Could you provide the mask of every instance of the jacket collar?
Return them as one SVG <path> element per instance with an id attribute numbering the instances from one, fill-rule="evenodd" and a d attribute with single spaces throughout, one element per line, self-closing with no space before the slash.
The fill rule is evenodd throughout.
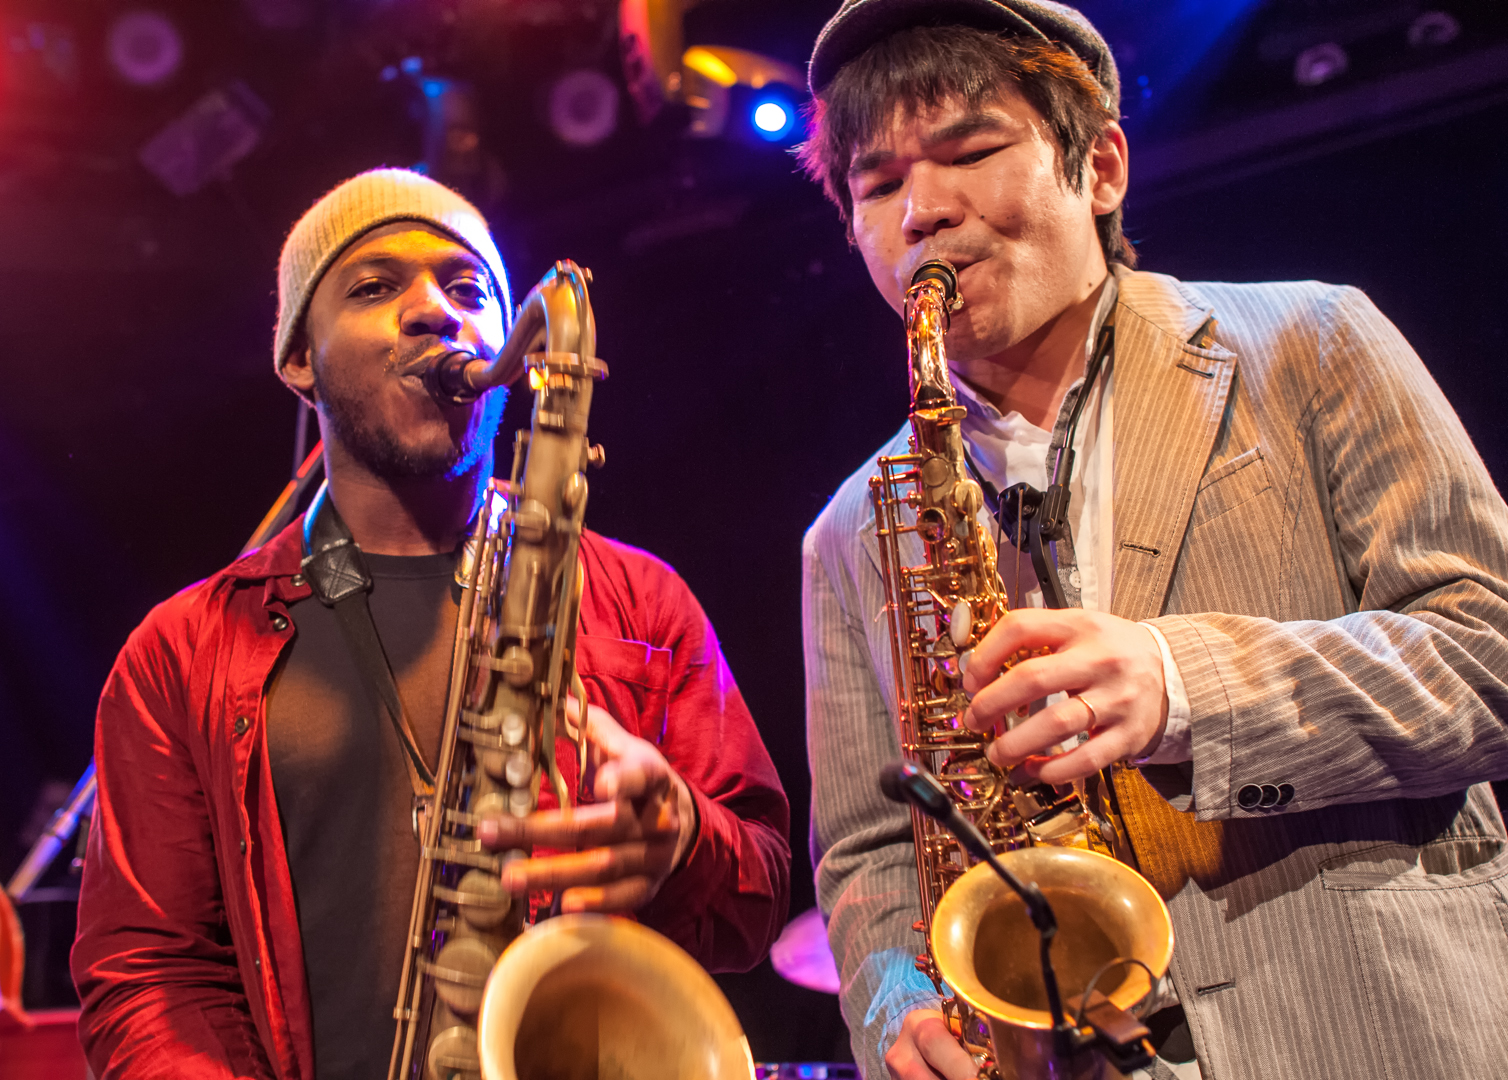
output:
<path id="1" fill-rule="evenodd" d="M 1114 446 L 1114 538 L 1112 612 L 1135 621 L 1161 614 L 1197 490 L 1219 433 L 1236 370 L 1236 355 L 1214 341 L 1216 314 L 1181 283 L 1165 275 L 1134 273 L 1123 276 L 1117 316 Z"/>
<path id="2" fill-rule="evenodd" d="M 1135 621 L 1161 614 L 1200 478 L 1206 470 L 1236 371 L 1236 355 L 1212 340 L 1217 326 L 1215 311 L 1183 283 L 1166 275 L 1116 270 L 1119 288 L 1116 315 L 1114 459 L 1114 545 L 1111 611 Z M 873 511 L 869 510 L 859 523 L 860 544 L 878 571 L 880 564 Z M 905 453 L 909 425 L 904 425 L 879 455 Z M 920 543 L 910 534 L 903 538 L 902 560 L 920 559 Z M 1191 343 L 1208 330 L 1211 340 L 1203 347 Z"/>
<path id="3" fill-rule="evenodd" d="M 240 557 L 225 570 L 226 575 L 237 580 L 253 580 L 276 576 L 289 576 L 298 573 L 302 554 L 301 549 L 304 517 L 301 515 L 262 546 Z"/>

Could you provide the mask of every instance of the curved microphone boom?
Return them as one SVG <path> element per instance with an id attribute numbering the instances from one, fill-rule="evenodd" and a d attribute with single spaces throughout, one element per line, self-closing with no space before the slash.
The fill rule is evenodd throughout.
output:
<path id="1" fill-rule="evenodd" d="M 1024 883 L 1004 867 L 979 829 L 961 812 L 934 775 L 913 761 L 901 760 L 887 765 L 881 770 L 879 785 L 883 794 L 894 802 L 908 803 L 935 820 L 952 834 L 973 857 L 987 864 L 1023 901 L 1033 924 L 1041 934 L 1041 964 L 1045 991 L 1055 1028 L 1062 1029 L 1067 1026 L 1055 971 L 1051 963 L 1050 948 L 1058 928 L 1054 912 L 1036 883 Z"/>
<path id="2" fill-rule="evenodd" d="M 1148 1039 L 1150 1032 L 1140 1020 L 1095 990 L 1094 980 L 1068 1003 L 1078 1013 L 1071 1021 L 1065 1012 L 1056 972 L 1051 957 L 1051 947 L 1058 930 L 1057 918 L 1037 882 L 1023 882 L 1005 867 L 976 825 L 960 810 L 936 776 L 914 761 L 900 760 L 882 768 L 878 784 L 884 796 L 898 803 L 908 803 L 950 832 L 971 855 L 988 866 L 1022 900 L 1040 936 L 1040 966 L 1052 1027 L 1053 1054 L 1066 1061 L 1092 1047 L 1118 1068 L 1128 1072 L 1149 1065 L 1154 1054 Z M 1095 978 L 1118 962 L 1140 963 L 1152 978 L 1151 967 L 1129 957 L 1116 957 L 1100 969 Z M 1092 1067 L 1087 1074 L 1069 1069 L 1070 1075 L 1102 1075 Z M 1091 859 L 1099 857 L 1089 853 L 1071 852 Z"/>

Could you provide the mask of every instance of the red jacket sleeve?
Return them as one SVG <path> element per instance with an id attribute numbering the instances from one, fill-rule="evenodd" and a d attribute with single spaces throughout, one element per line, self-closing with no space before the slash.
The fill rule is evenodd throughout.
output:
<path id="1" fill-rule="evenodd" d="M 168 615 L 184 603 L 177 599 L 157 609 L 131 637 L 107 680 L 98 711 L 95 751 L 98 794 L 85 862 L 72 967 L 82 1002 L 80 1036 L 93 1071 L 101 1080 L 267 1078 L 274 1076 L 251 1016 L 226 917 L 207 800 L 186 734 L 186 658 L 192 654 L 184 619 Z"/>
<path id="2" fill-rule="evenodd" d="M 669 570 L 644 596 L 651 609 L 651 640 L 671 650 L 671 667 L 662 752 L 692 790 L 700 821 L 697 839 L 680 866 L 639 914 L 640 919 L 682 946 L 710 971 L 746 971 L 765 958 L 787 917 L 790 868 L 789 807 L 772 762 L 722 654 L 712 626 L 686 584 Z"/>

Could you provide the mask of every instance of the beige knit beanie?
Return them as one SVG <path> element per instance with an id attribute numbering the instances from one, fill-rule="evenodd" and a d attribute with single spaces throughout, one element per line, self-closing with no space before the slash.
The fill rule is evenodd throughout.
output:
<path id="1" fill-rule="evenodd" d="M 445 186 L 417 172 L 396 168 L 370 170 L 340 184 L 315 203 L 292 228 L 281 252 L 278 277 L 279 311 L 274 340 L 275 369 L 280 373 L 291 344 L 308 308 L 309 301 L 324 273 L 351 243 L 372 229 L 394 222 L 408 220 L 424 223 L 442 231 L 482 259 L 489 270 L 503 308 L 505 324 L 511 321 L 512 308 L 505 268 L 484 217 L 469 201 Z"/>

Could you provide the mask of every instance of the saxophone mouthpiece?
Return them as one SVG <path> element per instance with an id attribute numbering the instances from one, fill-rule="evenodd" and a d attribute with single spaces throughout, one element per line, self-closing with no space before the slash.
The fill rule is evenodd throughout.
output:
<path id="1" fill-rule="evenodd" d="M 943 259 L 932 259 L 921 264 L 913 274 L 910 287 L 912 291 L 925 282 L 934 282 L 942 289 L 944 306 L 948 312 L 955 312 L 963 306 L 963 299 L 959 293 L 957 269 L 948 261 Z"/>
<path id="2" fill-rule="evenodd" d="M 465 350 L 455 350 L 440 356 L 425 369 L 423 377 L 426 388 L 432 396 L 441 401 L 457 405 L 470 403 L 491 387 L 485 380 L 490 364 L 486 358 Z"/>
<path id="3" fill-rule="evenodd" d="M 930 280 L 938 282 L 943 288 L 948 299 L 951 300 L 957 291 L 957 273 L 952 264 L 946 260 L 936 259 L 924 262 L 914 273 L 911 282 L 913 288 L 925 281 Z"/>

